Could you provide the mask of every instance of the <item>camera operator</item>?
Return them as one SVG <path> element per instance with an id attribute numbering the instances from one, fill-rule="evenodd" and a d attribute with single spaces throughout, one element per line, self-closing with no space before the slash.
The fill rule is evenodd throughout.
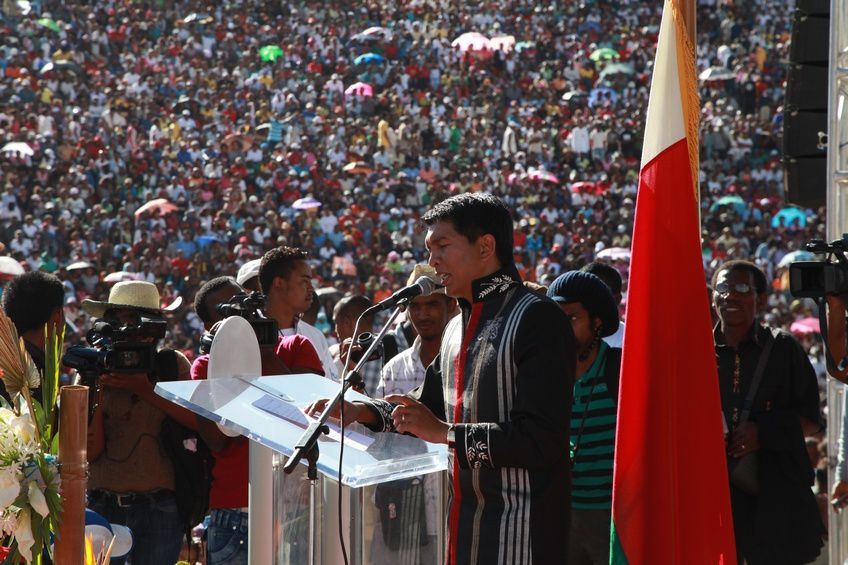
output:
<path id="1" fill-rule="evenodd" d="M 215 463 L 212 474 L 207 549 L 207 564 L 247 565 L 248 548 L 248 459 L 249 441 L 243 437 L 232 438 L 222 434 L 212 422 L 197 416 L 199 430 L 203 439 L 213 452 Z M 260 345 L 263 375 L 276 375 L 290 373 L 322 373 L 321 362 L 311 343 L 302 335 L 282 336 L 275 335 L 275 346 Z M 195 296 L 194 307 L 208 334 L 214 335 L 217 325 L 224 319 L 221 311 L 236 298 L 243 295 L 244 290 L 232 277 L 218 277 L 203 284 Z M 205 353 L 196 359 L 191 368 L 192 380 L 206 379 L 210 355 Z"/>
<path id="2" fill-rule="evenodd" d="M 23 273 L 14 277 L 3 291 L 2 304 L 4 312 L 11 320 L 21 338 L 23 338 L 26 350 L 39 370 L 44 371 L 45 330 L 48 325 L 53 325 L 59 333 L 65 325 L 63 306 L 64 298 L 64 288 L 61 281 L 53 275 L 39 271 Z M 6 400 L 10 400 L 1 381 L 0 384 L 0 393 Z M 34 397 L 41 401 L 41 385 L 34 390 Z"/>
<path id="3" fill-rule="evenodd" d="M 158 565 L 176 562 L 179 557 L 184 530 L 177 507 L 173 463 L 165 454 L 160 437 L 161 424 L 168 416 L 189 429 L 196 429 L 195 419 L 192 413 L 164 399 L 154 392 L 155 382 L 188 378 L 189 362 L 180 352 L 166 350 L 155 351 L 157 338 L 146 334 L 143 328 L 147 325 L 164 322 L 158 290 L 153 284 L 141 281 L 128 281 L 116 284 L 111 290 L 107 302 L 84 300 L 81 305 L 88 314 L 126 334 L 121 338 L 132 346 L 148 345 L 155 354 L 150 356 L 152 369 L 146 372 L 104 372 L 99 379 L 101 385 L 89 432 L 88 456 L 90 461 L 89 506 L 111 522 L 128 526 L 133 533 L 135 541 L 130 557 L 133 565 Z M 177 301 L 166 310 L 176 309 L 181 301 Z M 126 328 L 141 328 L 143 331 L 127 331 Z"/>

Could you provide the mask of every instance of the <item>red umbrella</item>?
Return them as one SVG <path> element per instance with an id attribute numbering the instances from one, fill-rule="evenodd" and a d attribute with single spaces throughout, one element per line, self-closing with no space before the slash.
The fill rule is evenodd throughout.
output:
<path id="1" fill-rule="evenodd" d="M 137 218 L 145 212 L 149 212 L 158 211 L 162 215 L 168 214 L 177 210 L 178 206 L 163 198 L 159 198 L 150 201 L 141 206 L 134 212 L 134 216 Z"/>
<path id="2" fill-rule="evenodd" d="M 596 184 L 593 182 L 584 181 L 580 181 L 571 184 L 569 188 L 573 192 L 581 192 L 585 193 L 590 192 L 596 192 Z"/>
<path id="3" fill-rule="evenodd" d="M 793 334 L 800 335 L 805 335 L 817 333 L 821 333 L 820 322 L 818 318 L 812 317 L 808 317 L 796 321 L 791 324 L 790 330 Z"/>

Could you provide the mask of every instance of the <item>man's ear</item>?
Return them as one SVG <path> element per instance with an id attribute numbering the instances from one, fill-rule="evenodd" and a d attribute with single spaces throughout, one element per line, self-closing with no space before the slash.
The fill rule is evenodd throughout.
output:
<path id="1" fill-rule="evenodd" d="M 483 234 L 478 239 L 478 248 L 481 259 L 488 259 L 496 254 L 496 245 L 494 236 L 491 234 Z"/>
<path id="2" fill-rule="evenodd" d="M 50 324 L 55 325 L 57 334 L 61 333 L 64 329 L 65 321 L 64 308 L 61 306 L 54 310 L 50 317 L 48 321 L 48 329 Z"/>

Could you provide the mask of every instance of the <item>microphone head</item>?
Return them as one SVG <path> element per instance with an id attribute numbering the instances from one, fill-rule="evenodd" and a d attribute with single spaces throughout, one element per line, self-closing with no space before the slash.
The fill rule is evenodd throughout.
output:
<path id="1" fill-rule="evenodd" d="M 420 288 L 421 288 L 421 292 L 420 296 L 426 296 L 431 294 L 439 289 L 444 288 L 444 285 L 440 284 L 436 282 L 431 278 L 427 276 L 421 276 L 416 280 L 414 284 Z"/>

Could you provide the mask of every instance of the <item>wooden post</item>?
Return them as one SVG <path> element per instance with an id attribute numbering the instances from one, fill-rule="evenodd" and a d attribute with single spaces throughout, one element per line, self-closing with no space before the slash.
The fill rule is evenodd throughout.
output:
<path id="1" fill-rule="evenodd" d="M 87 481 L 88 390 L 88 386 L 65 386 L 60 389 L 59 432 L 59 457 L 63 511 L 62 520 L 55 545 L 54 561 L 56 565 L 78 565 L 84 562 L 85 540 L 85 496 Z"/>

